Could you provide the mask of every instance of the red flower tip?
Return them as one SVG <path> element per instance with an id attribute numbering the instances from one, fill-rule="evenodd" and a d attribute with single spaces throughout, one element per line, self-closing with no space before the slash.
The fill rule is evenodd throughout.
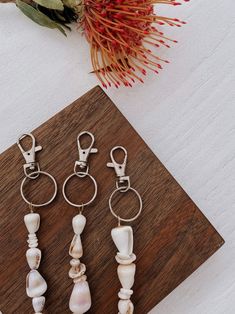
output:
<path id="1" fill-rule="evenodd" d="M 107 15 L 107 13 L 104 9 L 100 14 L 102 17 L 106 17 Z"/>

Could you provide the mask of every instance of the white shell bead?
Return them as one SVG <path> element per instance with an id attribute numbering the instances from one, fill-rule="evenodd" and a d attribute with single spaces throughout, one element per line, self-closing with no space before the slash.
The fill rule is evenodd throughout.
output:
<path id="1" fill-rule="evenodd" d="M 81 277 L 74 278 L 73 281 L 75 283 L 77 283 L 81 281 L 87 281 L 87 276 L 86 275 L 82 275 Z"/>
<path id="2" fill-rule="evenodd" d="M 129 290 L 127 289 L 121 288 L 118 294 L 119 298 L 123 300 L 129 300 L 132 294 L 133 294 L 133 290 Z"/>
<path id="3" fill-rule="evenodd" d="M 111 234 L 113 240 L 119 252 L 118 256 L 125 259 L 128 259 L 129 257 L 133 252 L 133 230 L 131 226 L 121 226 L 112 229 Z"/>
<path id="4" fill-rule="evenodd" d="M 86 271 L 86 267 L 85 264 L 81 263 L 79 265 L 74 267 L 73 268 L 73 265 L 69 271 L 69 277 L 73 279 L 78 278 L 84 275 Z"/>
<path id="5" fill-rule="evenodd" d="M 32 248 L 28 249 L 26 253 L 26 257 L 28 264 L 31 269 L 38 269 L 39 265 L 40 265 L 41 257 L 41 250 L 37 248 Z"/>
<path id="6" fill-rule="evenodd" d="M 132 264 L 126 265 L 119 265 L 117 271 L 119 279 L 123 288 L 128 290 L 131 289 L 134 283 L 135 274 L 136 270 L 136 266 L 133 262 Z"/>
<path id="7" fill-rule="evenodd" d="M 29 233 L 36 233 L 38 231 L 40 224 L 40 215 L 37 213 L 30 213 L 24 216 L 24 221 L 27 229 Z"/>
<path id="8" fill-rule="evenodd" d="M 32 298 L 41 296 L 46 292 L 47 288 L 47 284 L 45 280 L 37 270 L 31 270 L 27 276 L 26 281 L 26 291 L 28 296 Z"/>
<path id="9" fill-rule="evenodd" d="M 83 231 L 86 224 L 86 217 L 81 214 L 76 215 L 73 219 L 72 222 L 73 229 L 75 234 L 80 235 Z"/>
<path id="10" fill-rule="evenodd" d="M 36 297 L 32 299 L 32 306 L 33 304 L 34 311 L 38 313 L 43 311 L 45 303 L 45 297 L 43 296 L 39 297 Z"/>
<path id="11" fill-rule="evenodd" d="M 38 241 L 37 237 L 35 233 L 30 233 L 28 236 L 28 241 L 27 239 L 28 245 L 30 248 L 36 248 L 38 245 Z"/>
<path id="12" fill-rule="evenodd" d="M 75 234 L 71 243 L 69 251 L 70 257 L 71 255 L 74 259 L 78 259 L 83 256 L 83 251 L 81 239 L 80 235 Z"/>
<path id="13" fill-rule="evenodd" d="M 130 264 L 136 260 L 136 255 L 133 253 L 130 255 L 128 259 L 125 259 L 118 254 L 120 253 L 117 253 L 116 257 L 115 255 L 116 261 L 120 264 L 126 265 Z"/>
<path id="14" fill-rule="evenodd" d="M 129 300 L 120 300 L 118 304 L 118 306 L 119 314 L 133 314 L 134 312 L 134 307 L 131 301 Z"/>
<path id="15" fill-rule="evenodd" d="M 75 284 L 70 298 L 69 305 L 70 311 L 76 314 L 81 314 L 85 313 L 90 309 L 91 305 L 91 298 L 89 286 L 87 281 L 80 281 L 76 283 Z"/>
<path id="16" fill-rule="evenodd" d="M 80 264 L 81 263 L 79 259 L 73 259 L 70 261 L 70 265 L 73 267 L 78 267 Z"/>

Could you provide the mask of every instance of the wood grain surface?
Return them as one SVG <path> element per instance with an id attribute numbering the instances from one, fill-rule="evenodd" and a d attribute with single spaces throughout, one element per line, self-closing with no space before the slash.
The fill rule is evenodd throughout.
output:
<path id="1" fill-rule="evenodd" d="M 43 146 L 43 151 L 37 155 L 42 168 L 56 177 L 59 187 L 59 193 L 54 203 L 39 210 L 41 217 L 41 226 L 38 233 L 39 245 L 43 253 L 40 269 L 48 284 L 46 313 L 69 313 L 68 302 L 73 285 L 68 275 L 70 257 L 67 252 L 73 235 L 71 220 L 78 211 L 63 200 L 61 189 L 64 180 L 73 170 L 74 163 L 78 158 L 76 138 L 79 131 L 88 130 L 94 134 L 99 152 L 90 158 L 90 173 L 97 179 L 99 191 L 96 201 L 83 212 L 87 218 L 87 225 L 83 234 L 84 254 L 82 260 L 87 266 L 87 272 L 92 294 L 93 304 L 89 313 L 106 314 L 117 314 L 117 293 L 120 287 L 116 273 L 117 264 L 114 258 L 116 251 L 110 236 L 111 229 L 117 222 L 110 213 L 108 207 L 108 198 L 115 186 L 115 173 L 106 166 L 111 148 L 117 145 L 123 145 L 128 151 L 128 164 L 127 171 L 131 178 L 131 183 L 142 195 L 144 202 L 144 208 L 142 216 L 132 224 L 134 231 L 134 251 L 137 256 L 137 271 L 133 298 L 136 314 L 145 314 L 149 311 L 195 270 L 223 244 L 223 240 L 185 192 L 156 157 L 112 102 L 98 86 L 89 92 L 42 125 L 33 132 L 39 144 Z M 28 208 L 21 198 L 19 191 L 20 183 L 23 178 L 23 158 L 17 146 L 14 145 L 0 155 L 0 167 L 1 171 L 0 184 L 0 279 L 1 285 L 0 298 L 0 310 L 5 314 L 16 314 L 32 313 L 31 301 L 25 294 L 25 278 L 29 270 L 25 257 L 27 233 L 22 217 L 28 212 Z M 88 199 L 93 190 L 85 179 L 83 184 L 79 182 L 71 182 L 69 195 L 75 201 Z M 40 180 L 26 191 L 31 194 L 35 202 L 49 197 L 51 191 L 49 183 L 44 180 Z M 122 215 L 134 214 L 135 200 L 128 196 L 120 201 L 116 200 L 115 205 Z"/>

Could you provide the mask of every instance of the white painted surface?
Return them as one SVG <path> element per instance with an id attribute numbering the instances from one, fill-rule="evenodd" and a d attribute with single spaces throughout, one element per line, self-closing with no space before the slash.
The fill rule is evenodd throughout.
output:
<path id="1" fill-rule="evenodd" d="M 108 93 L 120 109 L 218 230 L 226 240 L 225 246 L 153 310 L 150 314 L 235 314 L 235 308 L 235 166 L 235 55 L 235 0 L 193 0 L 190 4 L 175 8 L 160 8 L 173 16 L 180 17 L 188 21 L 188 25 L 181 29 L 169 29 L 169 33 L 181 42 L 175 48 L 161 52 L 172 61 L 159 76 L 153 79 L 149 76 L 144 86 L 138 84 L 132 89 L 109 89 Z M 66 39 L 56 32 L 38 27 L 25 18 L 13 5 L 1 5 L 0 10 L 0 132 L 1 136 L 0 149 L 2 151 L 16 141 L 17 136 L 24 131 L 29 131 L 36 127 L 84 93 L 97 83 L 96 78 L 88 74 L 90 68 L 88 46 L 84 39 L 75 32 Z"/>

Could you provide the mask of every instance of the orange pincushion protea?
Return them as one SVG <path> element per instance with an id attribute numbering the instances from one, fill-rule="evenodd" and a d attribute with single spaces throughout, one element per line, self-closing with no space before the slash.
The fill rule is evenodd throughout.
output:
<path id="1" fill-rule="evenodd" d="M 132 82 L 138 81 L 143 82 L 141 76 L 146 74 L 146 70 L 151 70 L 157 73 L 162 68 L 161 63 L 169 61 L 161 59 L 150 50 L 150 45 L 157 47 L 164 46 L 169 48 L 169 42 L 176 42 L 176 41 L 166 37 L 163 32 L 158 29 L 159 26 L 164 25 L 180 27 L 184 22 L 177 19 L 160 16 L 154 14 L 154 4 L 166 4 L 176 6 L 182 4 L 174 0 L 84 0 L 83 5 L 83 16 L 79 23 L 82 25 L 86 36 L 91 46 L 91 59 L 94 71 L 105 88 L 113 84 L 118 88 L 122 83 L 126 86 L 132 86 Z"/>

